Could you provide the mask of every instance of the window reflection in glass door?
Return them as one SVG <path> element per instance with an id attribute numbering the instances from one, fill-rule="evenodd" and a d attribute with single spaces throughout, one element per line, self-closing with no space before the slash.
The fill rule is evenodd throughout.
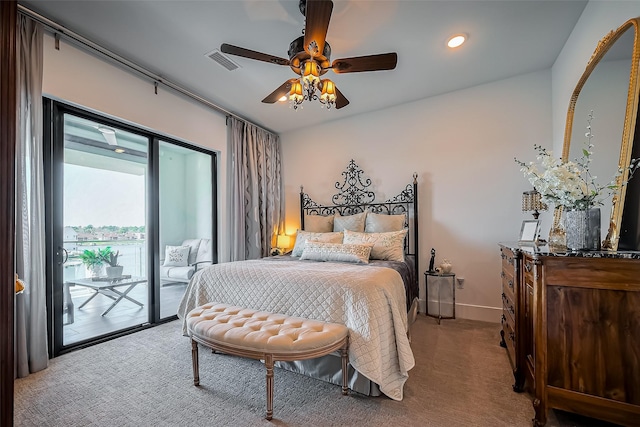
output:
<path id="1" fill-rule="evenodd" d="M 160 319 L 176 315 L 178 305 L 189 281 L 195 272 L 217 261 L 213 237 L 213 182 L 214 158 L 212 154 L 185 147 L 160 140 L 159 147 L 159 228 L 160 282 Z"/>

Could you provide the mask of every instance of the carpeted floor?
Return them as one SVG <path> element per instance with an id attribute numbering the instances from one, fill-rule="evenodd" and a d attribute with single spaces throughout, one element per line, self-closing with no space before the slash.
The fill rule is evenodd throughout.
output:
<path id="1" fill-rule="evenodd" d="M 264 419 L 265 403 L 265 367 L 258 361 L 200 351 L 200 388 L 192 385 L 190 341 L 180 334 L 180 323 L 176 321 L 62 356 L 52 360 L 48 369 L 15 381 L 15 426 L 254 426 L 385 426 L 389 425 L 454 427 L 475 426 L 530 426 L 533 412 L 529 396 L 511 391 L 513 379 L 505 350 L 498 346 L 500 325 L 496 324 L 459 320 L 443 320 L 439 326 L 434 319 L 420 315 L 413 328 L 413 348 L 416 361 L 405 387 L 405 397 L 400 403 L 384 397 L 371 398 L 356 394 L 342 397 L 340 387 L 280 369 L 275 370 L 274 419 L 271 423 Z M 609 424 L 564 413 L 551 412 L 548 426 L 605 426 Z"/>

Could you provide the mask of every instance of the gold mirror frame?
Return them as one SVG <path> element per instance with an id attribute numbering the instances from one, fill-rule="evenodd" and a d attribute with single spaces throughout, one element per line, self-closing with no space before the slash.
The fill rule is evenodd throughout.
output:
<path id="1" fill-rule="evenodd" d="M 630 73 L 627 100 L 618 168 L 627 168 L 630 163 L 636 124 L 640 84 L 638 70 L 640 55 L 639 35 L 640 17 L 630 19 L 617 29 L 610 32 L 600 40 L 573 92 L 571 97 L 567 115 L 562 156 L 562 161 L 567 161 L 569 156 L 575 108 L 579 95 L 588 79 L 600 61 L 615 42 L 628 30 L 634 30 L 633 48 L 631 59 L 631 69 Z M 602 249 L 617 250 L 619 235 L 619 228 L 621 223 L 626 194 L 626 187 L 621 184 L 627 181 L 629 171 L 625 169 L 624 173 L 617 178 L 616 183 L 620 189 L 612 198 L 612 207 L 608 233 L 602 244 Z M 554 228 L 559 225 L 562 212 L 562 208 L 557 208 L 554 213 Z"/>

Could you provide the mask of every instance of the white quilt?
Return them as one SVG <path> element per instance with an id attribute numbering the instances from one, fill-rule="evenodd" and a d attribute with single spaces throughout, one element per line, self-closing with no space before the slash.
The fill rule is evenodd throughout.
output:
<path id="1" fill-rule="evenodd" d="M 384 394 L 395 400 L 402 400 L 404 384 L 408 377 L 408 371 L 416 364 L 407 336 L 407 319 L 404 286 L 401 277 L 395 270 L 384 267 L 362 266 L 347 263 L 288 260 L 251 260 L 216 264 L 197 272 L 191 280 L 178 309 L 178 315 L 183 321 L 183 332 L 186 336 L 186 315 L 191 309 L 208 302 L 221 302 L 276 313 L 343 324 L 350 329 L 349 359 L 353 367 L 378 385 Z"/>

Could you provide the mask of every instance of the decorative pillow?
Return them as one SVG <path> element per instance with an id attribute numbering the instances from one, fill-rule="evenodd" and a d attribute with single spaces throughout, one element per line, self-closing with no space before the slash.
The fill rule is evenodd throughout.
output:
<path id="1" fill-rule="evenodd" d="M 306 241 L 312 241 L 330 243 L 342 243 L 343 237 L 343 233 L 341 232 L 318 233 L 301 230 L 297 231 L 296 241 L 291 255 L 295 257 L 301 256 L 305 246 Z"/>
<path id="2" fill-rule="evenodd" d="M 165 253 L 165 257 L 164 261 L 163 266 L 168 266 L 179 267 L 188 266 L 188 259 L 190 250 L 190 246 L 166 246 Z"/>
<path id="3" fill-rule="evenodd" d="M 373 247 L 370 255 L 370 259 L 374 259 L 396 261 L 404 261 L 404 239 L 407 233 L 407 228 L 400 231 L 380 233 L 358 233 L 345 230 L 343 243 L 348 244 L 363 244 L 372 243 Z"/>
<path id="4" fill-rule="evenodd" d="M 332 243 L 314 242 L 307 240 L 305 247 L 300 258 L 302 260 L 329 261 L 360 263 L 368 263 L 373 244 L 350 244 Z"/>
<path id="5" fill-rule="evenodd" d="M 373 213 L 368 213 L 366 217 L 365 229 L 364 231 L 368 233 L 377 233 L 395 231 L 400 231 L 404 229 L 405 221 L 406 218 L 404 214 L 396 215 L 379 214 Z"/>
<path id="6" fill-rule="evenodd" d="M 304 230 L 311 232 L 333 232 L 334 222 L 334 216 L 309 215 L 305 215 L 304 222 Z"/>
<path id="7" fill-rule="evenodd" d="M 347 216 L 343 216 L 337 215 L 334 217 L 333 228 L 334 232 L 342 231 L 346 230 L 358 232 L 364 232 L 365 226 L 365 221 L 367 213 L 366 211 L 361 213 Z"/>

